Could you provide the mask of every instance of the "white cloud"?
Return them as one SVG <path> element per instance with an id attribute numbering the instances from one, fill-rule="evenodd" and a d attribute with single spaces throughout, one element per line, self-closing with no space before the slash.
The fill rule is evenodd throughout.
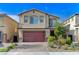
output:
<path id="1" fill-rule="evenodd" d="M 19 17 L 16 15 L 7 15 L 9 16 L 15 20 L 15 21 L 19 22 Z"/>

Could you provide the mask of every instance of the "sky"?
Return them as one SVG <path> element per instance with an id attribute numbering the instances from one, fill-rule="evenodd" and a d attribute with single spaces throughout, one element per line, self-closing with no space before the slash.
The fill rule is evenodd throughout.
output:
<path id="1" fill-rule="evenodd" d="M 25 11 L 32 9 L 36 9 L 50 14 L 60 17 L 60 20 L 61 22 L 67 19 L 71 16 L 75 14 L 75 13 L 79 13 L 79 3 L 0 3 L 0 13 L 3 13 L 8 15 L 14 19 L 19 22 L 19 19 L 17 15 L 22 12 Z"/>

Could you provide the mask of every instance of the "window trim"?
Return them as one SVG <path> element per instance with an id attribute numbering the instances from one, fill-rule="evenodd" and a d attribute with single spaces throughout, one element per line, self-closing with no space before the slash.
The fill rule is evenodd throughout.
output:
<path id="1" fill-rule="evenodd" d="M 77 16 L 75 20 L 75 21 L 76 26 L 79 22 L 79 17 Z"/>
<path id="2" fill-rule="evenodd" d="M 29 16 L 24 16 L 24 23 L 28 23 Z M 25 22 L 25 17 L 27 17 L 27 22 Z"/>
<path id="3" fill-rule="evenodd" d="M 30 18 L 29 24 L 39 24 L 39 16 L 35 15 L 31 15 Z M 38 20 L 38 22 L 36 23 L 31 23 L 31 19 L 32 21 L 31 17 L 33 17 L 36 16 Z"/>
<path id="4" fill-rule="evenodd" d="M 40 14 L 39 19 L 40 24 L 43 23 L 44 23 L 44 18 L 45 17 L 41 15 Z M 42 16 L 43 18 L 41 19 Z M 41 21 L 42 19 L 42 22 Z"/>
<path id="5" fill-rule="evenodd" d="M 1 36 L 0 42 L 2 42 L 2 34 L 3 34 L 0 30 Z"/>
<path id="6" fill-rule="evenodd" d="M 54 27 L 54 19 L 49 18 L 49 27 Z M 52 24 L 51 25 L 51 23 L 52 23 Z"/>

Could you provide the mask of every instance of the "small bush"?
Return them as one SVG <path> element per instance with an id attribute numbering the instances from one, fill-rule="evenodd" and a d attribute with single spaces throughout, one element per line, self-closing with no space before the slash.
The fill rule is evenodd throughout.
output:
<path id="1" fill-rule="evenodd" d="M 54 46 L 52 45 L 55 39 L 55 36 L 49 36 L 48 39 L 48 45 L 50 46 Z"/>
<path id="2" fill-rule="evenodd" d="M 1 48 L 0 47 L 0 52 L 7 52 L 8 50 L 8 48 L 3 48 L 5 47 Z"/>
<path id="3" fill-rule="evenodd" d="M 55 40 L 55 36 L 49 36 L 48 39 L 48 43 L 53 42 Z"/>
<path id="4" fill-rule="evenodd" d="M 11 45 L 10 46 L 5 48 L 6 47 L 0 48 L 0 52 L 7 52 L 11 49 L 15 48 L 15 45 L 11 43 Z"/>
<path id="5" fill-rule="evenodd" d="M 49 46 L 52 48 L 54 48 L 54 43 L 52 42 L 48 44 L 50 45 Z"/>
<path id="6" fill-rule="evenodd" d="M 61 38 L 62 39 L 58 39 L 58 43 L 61 45 L 65 45 L 66 41 L 65 43 L 65 39 Z"/>
<path id="7" fill-rule="evenodd" d="M 72 51 L 73 49 L 74 51 L 76 47 L 75 44 L 71 44 Z"/>
<path id="8" fill-rule="evenodd" d="M 16 45 L 12 44 L 8 47 L 9 50 L 15 48 L 15 46 Z"/>
<path id="9" fill-rule="evenodd" d="M 62 47 L 66 50 L 68 50 L 68 46 L 70 45 L 66 44 Z"/>
<path id="10" fill-rule="evenodd" d="M 71 45 L 72 41 L 70 37 L 67 37 L 66 42 L 66 44 Z"/>

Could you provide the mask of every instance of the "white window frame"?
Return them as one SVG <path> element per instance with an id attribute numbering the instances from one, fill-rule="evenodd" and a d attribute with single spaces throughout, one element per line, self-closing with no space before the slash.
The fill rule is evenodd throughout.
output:
<path id="1" fill-rule="evenodd" d="M 28 23 L 29 16 L 24 16 L 24 23 Z M 27 22 L 25 22 L 25 17 L 27 17 Z"/>
<path id="2" fill-rule="evenodd" d="M 39 22 L 41 23 L 44 23 L 44 17 L 45 16 L 40 16 L 39 17 Z M 41 18 L 42 17 L 43 17 L 42 19 Z M 40 21 L 42 20 L 42 21 L 42 22 Z"/>
<path id="3" fill-rule="evenodd" d="M 2 42 L 2 32 L 0 30 L 1 34 L 1 37 L 0 42 Z"/>
<path id="4" fill-rule="evenodd" d="M 29 23 L 32 24 L 39 24 L 39 17 L 37 15 L 34 15 L 30 16 L 30 20 Z M 32 21 L 31 17 L 32 17 L 35 16 L 36 16 L 38 20 L 38 23 L 31 23 L 31 19 Z"/>

